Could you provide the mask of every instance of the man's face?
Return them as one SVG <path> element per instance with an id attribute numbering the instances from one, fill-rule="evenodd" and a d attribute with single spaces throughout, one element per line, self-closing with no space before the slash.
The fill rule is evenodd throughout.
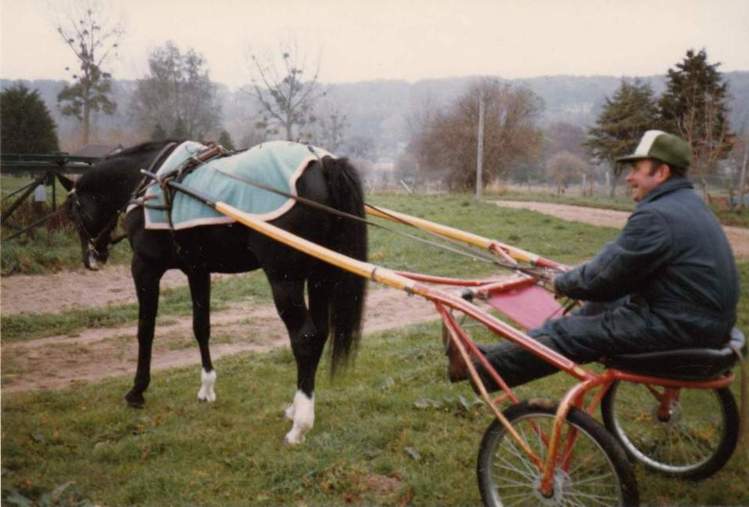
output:
<path id="1" fill-rule="evenodd" d="M 670 168 L 664 164 L 658 164 L 654 160 L 644 159 L 636 162 L 632 165 L 626 178 L 626 181 L 630 187 L 632 197 L 634 201 L 638 202 L 644 198 L 648 193 L 666 180 L 670 175 Z"/>

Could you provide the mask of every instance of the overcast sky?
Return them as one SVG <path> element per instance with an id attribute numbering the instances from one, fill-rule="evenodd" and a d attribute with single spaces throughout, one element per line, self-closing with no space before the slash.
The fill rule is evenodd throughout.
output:
<path id="1" fill-rule="evenodd" d="M 311 63 L 320 57 L 320 79 L 325 82 L 347 82 L 376 79 L 419 79 L 481 74 L 515 78 L 562 74 L 631 76 L 661 74 L 678 62 L 689 48 L 706 48 L 711 62 L 722 62 L 721 71 L 749 70 L 749 0 L 461 0 L 305 0 L 115 0 L 108 3 L 110 16 L 122 18 L 126 31 L 117 60 L 107 65 L 116 78 L 140 78 L 146 74 L 148 53 L 172 39 L 181 49 L 194 48 L 206 58 L 212 79 L 235 87 L 249 81 L 247 54 L 275 51 L 281 42 L 295 39 Z M 66 79 L 65 66 L 76 67 L 76 61 L 55 30 L 55 20 L 67 4 L 81 4 L 82 0 L 0 0 L 0 77 L 10 79 Z"/>

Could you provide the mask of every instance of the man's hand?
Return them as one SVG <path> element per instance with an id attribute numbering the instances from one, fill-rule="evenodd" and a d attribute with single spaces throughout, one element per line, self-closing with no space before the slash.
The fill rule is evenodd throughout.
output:
<path id="1" fill-rule="evenodd" d="M 555 270 L 549 269 L 545 269 L 538 271 L 535 275 L 540 285 L 542 285 L 546 289 L 551 292 L 556 293 L 555 289 L 554 280 L 559 274 L 559 272 Z"/>
<path id="2" fill-rule="evenodd" d="M 540 285 L 550 292 L 553 293 L 556 299 L 561 299 L 567 297 L 557 290 L 555 282 L 556 278 L 569 269 L 566 265 L 563 269 L 554 269 L 548 268 L 537 272 L 536 277 Z"/>

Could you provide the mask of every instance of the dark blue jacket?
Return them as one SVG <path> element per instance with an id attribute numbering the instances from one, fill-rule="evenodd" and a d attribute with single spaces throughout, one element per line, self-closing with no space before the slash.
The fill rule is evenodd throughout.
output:
<path id="1" fill-rule="evenodd" d="M 651 191 L 638 204 L 618 238 L 604 247 L 592 260 L 556 278 L 555 287 L 558 292 L 576 299 L 601 302 L 612 301 L 628 296 L 623 310 L 607 319 L 590 321 L 600 329 L 585 329 L 586 333 L 610 335 L 620 332 L 634 339 L 669 341 L 668 347 L 719 346 L 726 338 L 735 322 L 739 292 L 738 275 L 732 251 L 723 230 L 710 210 L 694 191 L 691 183 L 686 178 L 672 177 Z M 562 319 L 556 323 L 557 333 L 573 335 L 583 330 L 585 321 L 571 322 L 572 328 L 566 329 Z"/>

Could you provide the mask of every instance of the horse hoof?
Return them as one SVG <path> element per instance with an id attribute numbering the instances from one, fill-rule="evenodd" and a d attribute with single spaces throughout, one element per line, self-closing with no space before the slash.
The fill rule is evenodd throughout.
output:
<path id="1" fill-rule="evenodd" d="M 200 402 L 206 402 L 211 403 L 216 400 L 216 396 L 215 391 L 211 390 L 207 390 L 202 387 L 199 392 L 197 397 Z"/>
<path id="2" fill-rule="evenodd" d="M 216 371 L 206 372 L 205 370 L 201 370 L 201 387 L 197 396 L 199 401 L 212 402 L 216 401 L 216 396 L 214 387 L 216 380 Z"/>
<path id="3" fill-rule="evenodd" d="M 141 395 L 137 395 L 130 392 L 124 398 L 129 407 L 134 408 L 140 409 L 144 408 L 145 402 L 145 398 Z"/>
<path id="4" fill-rule="evenodd" d="M 290 432 L 285 435 L 284 439 L 284 443 L 288 446 L 294 446 L 302 444 L 305 440 L 304 436 L 301 432 L 297 432 L 292 429 Z"/>

